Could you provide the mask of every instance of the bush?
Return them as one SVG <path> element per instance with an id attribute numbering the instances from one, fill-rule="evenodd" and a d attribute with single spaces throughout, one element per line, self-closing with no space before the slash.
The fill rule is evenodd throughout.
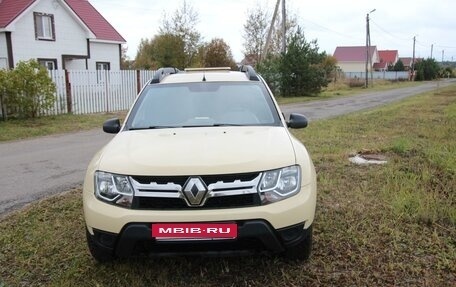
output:
<path id="1" fill-rule="evenodd" d="M 439 77 L 439 71 L 440 69 L 437 63 L 434 59 L 428 58 L 428 59 L 421 61 L 416 64 L 416 76 L 415 80 L 418 81 L 426 81 L 433 80 Z"/>
<path id="2" fill-rule="evenodd" d="M 348 84 L 350 88 L 360 87 L 364 87 L 365 86 L 365 82 L 364 80 L 360 80 L 360 78 L 352 78 L 350 79 Z"/>
<path id="3" fill-rule="evenodd" d="M 35 60 L 31 60 L 24 62 L 19 62 L 14 70 L 8 71 L 3 74 L 6 74 L 8 85 L 2 85 L 3 89 L 4 100 L 3 105 L 7 107 L 8 110 L 20 117 L 29 118 L 38 117 L 44 113 L 44 111 L 52 107 L 55 101 L 55 86 L 48 74 L 48 71 Z"/>
<path id="4" fill-rule="evenodd" d="M 4 121 L 6 118 L 6 101 L 7 93 L 10 89 L 9 73 L 5 70 L 4 69 L 0 69 L 0 113 Z"/>

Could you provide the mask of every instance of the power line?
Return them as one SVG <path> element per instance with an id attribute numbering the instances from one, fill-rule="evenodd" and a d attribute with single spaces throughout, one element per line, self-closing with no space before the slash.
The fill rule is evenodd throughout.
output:
<path id="1" fill-rule="evenodd" d="M 456 47 L 452 46 L 447 46 L 439 45 L 435 45 L 436 47 L 448 49 L 456 49 Z"/>
<path id="2" fill-rule="evenodd" d="M 431 47 L 431 49 L 435 48 L 446 49 L 456 49 L 456 47 L 452 46 L 439 45 L 434 43 L 430 43 L 419 41 L 415 39 L 415 44 L 423 48 L 427 48 Z M 377 23 L 375 21 L 371 20 L 375 27 L 385 34 L 389 35 L 391 37 L 401 41 L 401 42 L 405 42 L 409 43 L 410 39 L 406 39 L 398 36 L 388 31 L 382 27 Z"/>
<path id="3" fill-rule="evenodd" d="M 301 19 L 306 22 L 308 22 L 322 29 L 332 33 L 337 34 L 343 37 L 348 38 L 355 39 L 357 38 L 350 35 L 339 32 L 327 27 L 315 22 L 308 19 L 303 19 L 305 18 Z"/>
<path id="4" fill-rule="evenodd" d="M 411 39 L 406 39 L 393 34 L 388 31 L 380 26 L 380 25 L 375 22 L 376 21 L 371 20 L 372 22 L 378 29 L 392 37 L 402 41 L 407 41 L 407 42 Z"/>

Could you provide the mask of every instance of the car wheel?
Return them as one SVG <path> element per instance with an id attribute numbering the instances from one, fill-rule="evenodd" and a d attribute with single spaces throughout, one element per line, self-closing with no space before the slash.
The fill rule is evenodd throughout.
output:
<path id="1" fill-rule="evenodd" d="M 308 234 L 306 238 L 295 245 L 286 248 L 285 252 L 282 254 L 286 259 L 302 261 L 305 261 L 309 259 L 311 254 L 312 244 L 312 226 L 310 226 L 308 230 Z"/>
<path id="2" fill-rule="evenodd" d="M 114 260 L 115 258 L 113 251 L 110 250 L 102 247 L 96 243 L 92 235 L 86 230 L 87 245 L 92 256 L 97 262 L 102 263 L 106 263 Z"/>

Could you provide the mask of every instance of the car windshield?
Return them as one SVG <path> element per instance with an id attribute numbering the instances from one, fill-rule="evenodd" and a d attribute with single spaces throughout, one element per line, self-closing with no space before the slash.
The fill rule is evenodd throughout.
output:
<path id="1" fill-rule="evenodd" d="M 126 125 L 128 130 L 141 129 L 167 128 L 182 127 L 221 126 L 246 126 L 257 125 L 276 126 L 280 125 L 278 113 L 267 90 L 261 82 L 198 82 L 196 83 L 161 84 L 150 85 L 142 92 L 131 113 Z"/>

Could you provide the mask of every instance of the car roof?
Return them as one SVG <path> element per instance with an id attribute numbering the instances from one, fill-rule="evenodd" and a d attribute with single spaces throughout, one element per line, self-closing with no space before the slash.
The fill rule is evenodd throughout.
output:
<path id="1" fill-rule="evenodd" d="M 156 71 L 150 83 L 151 84 L 187 83 L 198 82 L 238 82 L 259 81 L 259 78 L 253 67 L 246 65 L 239 67 L 239 71 L 233 71 L 228 67 L 202 68 L 189 68 L 184 71 L 181 71 L 173 67 L 161 68 Z"/>
<path id="2" fill-rule="evenodd" d="M 174 74 L 170 74 L 164 77 L 160 83 L 166 84 L 169 83 L 176 83 L 199 82 L 205 81 L 209 82 L 232 81 L 249 81 L 245 73 L 241 72 L 233 71 L 187 71 Z"/>

